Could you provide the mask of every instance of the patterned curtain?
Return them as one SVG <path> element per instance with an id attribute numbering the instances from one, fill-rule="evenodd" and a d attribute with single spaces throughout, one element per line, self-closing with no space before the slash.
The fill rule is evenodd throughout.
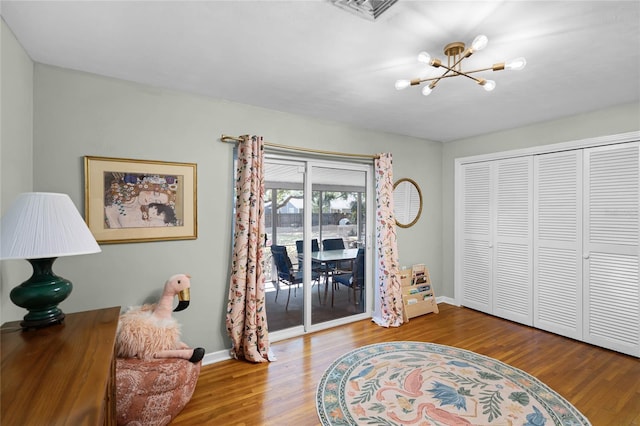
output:
<path id="1" fill-rule="evenodd" d="M 403 322 L 403 309 L 401 293 L 400 270 L 398 262 L 397 244 L 393 197 L 393 183 L 392 154 L 388 153 L 378 154 L 375 163 L 376 193 L 376 245 L 377 249 L 376 272 L 375 305 L 373 319 L 377 324 L 385 327 L 400 326 Z"/>
<path id="2" fill-rule="evenodd" d="M 263 265 L 264 258 L 262 241 L 265 234 L 264 203 L 264 144 L 261 136 L 244 137 L 238 145 L 238 154 L 236 176 L 236 197 L 234 235 L 230 282 L 226 323 L 227 331 L 232 342 L 231 355 L 237 359 L 242 358 L 254 362 L 265 362 L 269 360 L 270 349 L 265 306 L 264 276 Z"/>

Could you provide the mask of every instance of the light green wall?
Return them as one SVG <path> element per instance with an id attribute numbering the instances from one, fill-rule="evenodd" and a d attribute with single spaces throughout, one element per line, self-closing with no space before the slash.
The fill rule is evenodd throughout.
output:
<path id="1" fill-rule="evenodd" d="M 21 192 L 33 191 L 33 170 L 32 166 L 33 148 L 33 63 L 16 39 L 4 21 L 0 19 L 0 160 L 0 212 L 4 212 Z M 28 279 L 31 274 L 31 268 L 26 261 L 0 261 L 0 319 L 3 323 L 8 319 L 22 318 L 25 312 L 10 301 L 9 292 L 16 285 Z"/>
<path id="2" fill-rule="evenodd" d="M 453 168 L 455 158 L 625 132 L 640 129 L 638 105 L 629 105 L 446 144 L 371 131 L 240 104 L 161 89 L 49 66 L 33 64 L 2 21 L 1 84 L 1 207 L 5 208 L 21 192 L 36 190 L 68 193 L 82 213 L 84 204 L 84 182 L 83 159 L 85 155 L 198 163 L 198 240 L 102 245 L 103 253 L 57 259 L 54 270 L 74 283 L 73 294 L 60 306 L 67 313 L 118 305 L 124 307 L 155 301 L 166 278 L 175 273 L 186 272 L 193 276 L 192 304 L 189 309 L 175 314 L 182 325 L 184 340 L 192 345 L 204 346 L 209 353 L 226 349 L 229 345 L 224 325 L 231 241 L 232 175 L 232 145 L 219 142 L 220 135 L 261 134 L 267 141 L 287 145 L 354 153 L 393 152 L 395 178 L 410 177 L 420 185 L 424 199 L 423 216 L 413 228 L 397 230 L 401 264 L 427 263 L 438 296 L 453 297 Z M 21 319 L 25 312 L 11 304 L 8 297 L 10 289 L 30 276 L 30 268 L 25 261 L 1 261 L 0 322 Z"/>
<path id="3" fill-rule="evenodd" d="M 580 115 L 496 133 L 456 141 L 444 144 L 442 161 L 443 179 L 443 233 L 442 237 L 443 251 L 443 267 L 442 294 L 454 298 L 454 162 L 456 158 L 527 148 L 543 145 L 579 140 L 640 130 L 640 104 L 628 104 Z"/>
<path id="4" fill-rule="evenodd" d="M 372 154 L 379 152 L 393 152 L 396 177 L 412 177 L 422 188 L 426 201 L 423 217 L 415 227 L 398 232 L 400 258 L 403 264 L 423 262 L 429 264 L 435 283 L 441 278 L 441 169 L 442 143 L 375 132 L 255 107 L 181 93 L 54 67 L 35 64 L 34 185 L 36 190 L 68 193 L 82 212 L 84 199 L 83 160 L 84 155 L 198 163 L 198 240 L 102 245 L 103 253 L 58 259 L 56 272 L 74 282 L 73 294 L 62 305 L 62 309 L 69 312 L 119 305 L 124 307 L 155 300 L 166 279 L 172 274 L 184 272 L 192 275 L 192 303 L 188 310 L 173 314 L 182 323 L 184 341 L 190 344 L 205 347 L 209 353 L 229 347 L 225 329 L 225 315 L 230 257 L 232 209 L 232 145 L 218 141 L 221 135 L 261 134 L 268 142 L 342 152 Z"/>

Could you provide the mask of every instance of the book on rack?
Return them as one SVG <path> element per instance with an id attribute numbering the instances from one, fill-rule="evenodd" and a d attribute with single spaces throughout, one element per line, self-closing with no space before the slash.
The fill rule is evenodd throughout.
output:
<path id="1" fill-rule="evenodd" d="M 415 288 L 411 288 L 409 291 L 409 294 L 415 294 L 428 291 L 432 288 L 431 287 L 430 285 L 422 285 L 424 286 L 419 286 Z"/>
<path id="2" fill-rule="evenodd" d="M 428 270 L 425 264 L 417 264 L 412 266 L 412 285 L 430 284 L 430 279 Z"/>

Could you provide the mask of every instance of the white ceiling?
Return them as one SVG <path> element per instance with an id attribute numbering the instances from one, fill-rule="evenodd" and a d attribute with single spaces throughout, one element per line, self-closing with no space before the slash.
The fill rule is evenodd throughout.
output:
<path id="1" fill-rule="evenodd" d="M 334 6 L 329 0 L 289 1 L 2 1 L 0 13 L 30 57 L 37 62 L 318 118 L 352 124 L 358 127 L 445 142 L 618 105 L 640 102 L 640 1 L 399 1 L 373 22 Z M 523 55 L 529 63 L 523 71 L 489 72 L 480 76 L 496 80 L 497 88 L 489 93 L 467 78 L 457 77 L 443 80 L 428 98 L 415 86 L 396 92 L 394 80 L 416 78 L 427 70 L 414 59 L 422 49 L 444 60 L 443 45 L 457 40 L 469 44 L 478 33 L 489 37 L 488 47 L 470 57 L 464 69 L 481 68 Z"/>

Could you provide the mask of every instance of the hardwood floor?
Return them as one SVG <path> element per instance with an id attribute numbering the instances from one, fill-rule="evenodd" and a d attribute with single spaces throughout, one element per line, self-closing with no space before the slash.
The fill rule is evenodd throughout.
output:
<path id="1" fill-rule="evenodd" d="M 278 358 L 276 362 L 257 364 L 234 360 L 225 361 L 203 367 L 192 399 L 172 423 L 173 426 L 184 425 L 285 425 L 290 426 L 319 425 L 315 402 L 316 386 L 325 369 L 340 355 L 360 346 L 387 341 L 425 341 L 459 347 L 498 359 L 533 375 L 566 398 L 589 419 L 594 426 L 610 426 L 640 425 L 640 360 L 632 357 L 517 324 L 468 309 L 440 303 L 440 313 L 421 316 L 398 328 L 382 328 L 367 320 L 275 343 L 271 345 Z"/>

